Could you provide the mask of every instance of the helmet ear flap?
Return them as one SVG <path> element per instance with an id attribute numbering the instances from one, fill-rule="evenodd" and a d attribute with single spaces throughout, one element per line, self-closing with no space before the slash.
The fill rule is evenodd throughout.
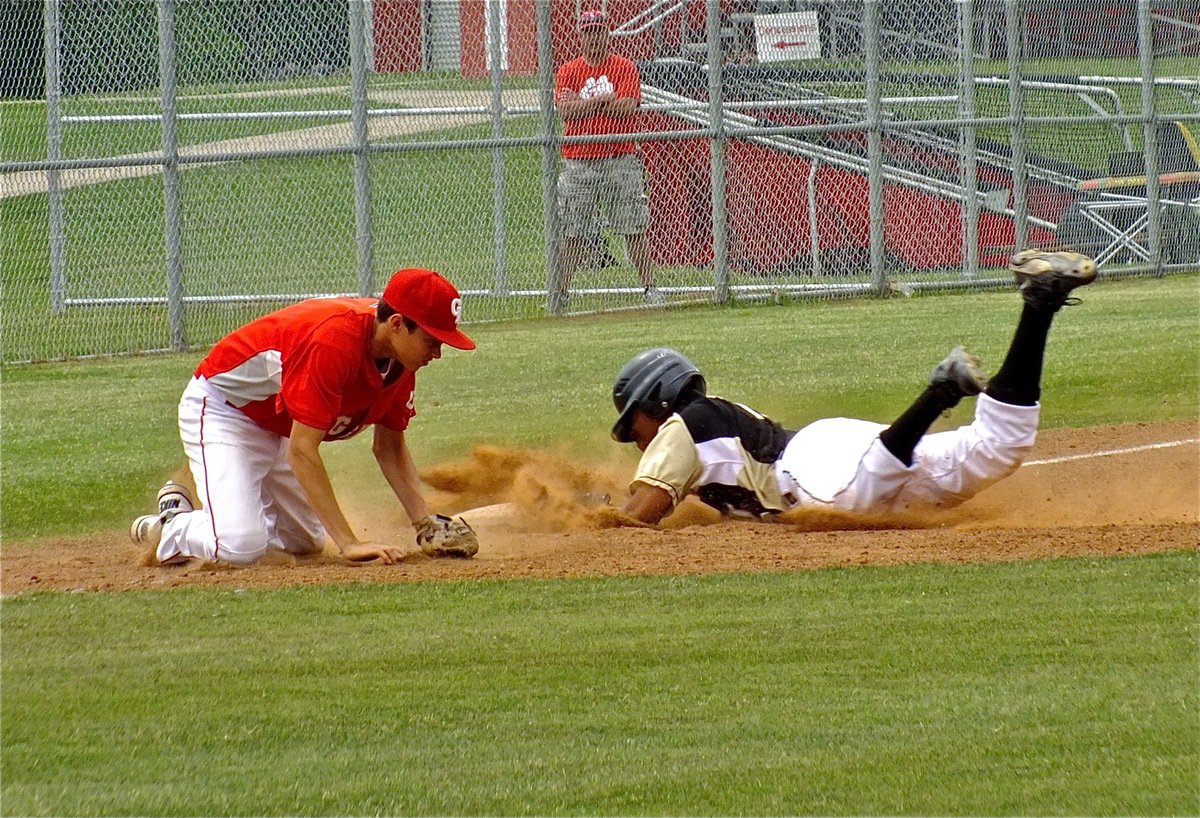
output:
<path id="1" fill-rule="evenodd" d="M 689 376 L 682 387 L 674 386 L 668 393 L 667 397 L 663 396 L 664 385 L 660 383 L 655 385 L 651 393 L 644 398 L 639 407 L 644 414 L 656 420 L 664 419 L 673 413 L 677 408 L 698 398 L 704 397 L 706 393 L 706 382 L 701 373 L 697 372 Z"/>
<path id="2" fill-rule="evenodd" d="M 651 392 L 643 398 L 639 405 L 639 409 L 645 414 L 651 418 L 657 420 L 666 417 L 670 412 L 670 402 L 661 399 L 661 384 L 655 384 Z"/>

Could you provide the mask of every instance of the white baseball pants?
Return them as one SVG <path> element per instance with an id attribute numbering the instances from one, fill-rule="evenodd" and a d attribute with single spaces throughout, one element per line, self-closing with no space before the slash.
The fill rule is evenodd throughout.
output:
<path id="1" fill-rule="evenodd" d="M 949 507 L 958 505 L 1016 470 L 1034 447 L 1041 406 L 1018 406 L 1002 403 L 983 393 L 978 398 L 973 422 L 958 429 L 924 435 L 914 450 L 913 466 L 906 466 L 884 447 L 878 436 L 887 426 L 862 420 L 837 418 L 818 420 L 796 433 L 776 465 L 781 492 L 792 507 L 820 507 L 867 514 L 926 507 Z"/>
<path id="2" fill-rule="evenodd" d="M 288 439 L 260 428 L 201 378 L 193 378 L 182 395 L 178 413 L 181 438 L 203 509 L 179 514 L 164 525 L 156 555 L 162 563 L 180 556 L 242 564 L 255 562 L 272 548 L 293 554 L 320 553 L 328 536 L 287 462 Z"/>

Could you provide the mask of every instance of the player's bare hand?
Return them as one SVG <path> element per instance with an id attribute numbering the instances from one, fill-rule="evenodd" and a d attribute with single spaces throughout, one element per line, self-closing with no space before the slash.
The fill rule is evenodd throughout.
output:
<path id="1" fill-rule="evenodd" d="M 400 562 L 407 556 L 408 552 L 402 547 L 377 543 L 356 543 L 342 548 L 342 554 L 346 559 L 356 562 L 363 562 L 377 559 L 384 564 L 394 564 Z"/>

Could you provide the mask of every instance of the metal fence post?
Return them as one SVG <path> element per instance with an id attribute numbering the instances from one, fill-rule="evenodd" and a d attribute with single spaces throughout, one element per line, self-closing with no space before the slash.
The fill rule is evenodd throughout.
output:
<path id="1" fill-rule="evenodd" d="M 1153 60 L 1154 46 L 1150 3 L 1137 3 L 1139 55 L 1142 79 L 1141 94 L 1147 187 L 1146 193 L 1149 260 L 1156 275 L 1163 275 L 1162 228 L 1160 197 L 1161 192 L 1159 155 L 1157 103 L 1155 93 Z"/>
<path id="2" fill-rule="evenodd" d="M 722 72 L 722 50 L 719 0 L 706 0 L 706 26 L 708 70 L 709 114 L 713 135 L 711 143 L 711 197 L 713 252 L 714 302 L 725 303 L 729 302 L 728 230 L 726 200 L 726 166 L 723 105 L 724 87 Z"/>
<path id="3" fill-rule="evenodd" d="M 501 2 L 487 2 L 487 23 L 489 34 L 489 56 L 492 91 L 491 99 L 492 137 L 498 141 L 504 137 L 502 84 L 504 73 L 504 44 L 502 37 Z M 495 264 L 495 283 L 494 290 L 497 295 L 507 295 L 506 252 L 507 239 L 506 228 L 505 160 L 505 150 L 498 145 L 492 149 L 493 170 Z"/>
<path id="4" fill-rule="evenodd" d="M 1014 250 L 1027 248 L 1029 231 L 1027 194 L 1028 186 L 1028 173 L 1026 153 L 1025 105 L 1022 65 L 1021 29 L 1024 18 L 1024 0 L 1006 0 L 1005 5 L 1006 44 L 1009 76 L 1009 101 L 1012 132 L 1011 144 L 1013 173 Z"/>
<path id="5" fill-rule="evenodd" d="M 159 59 L 162 118 L 163 185 L 167 281 L 166 286 L 168 322 L 171 350 L 182 351 L 187 349 L 185 320 L 182 251 L 180 176 L 178 140 L 177 75 L 177 55 L 175 43 L 175 31 L 174 0 L 158 0 Z"/>
<path id="6" fill-rule="evenodd" d="M 815 158 L 811 162 L 806 187 L 806 200 L 808 208 L 808 218 L 810 261 L 813 276 L 820 278 L 824 273 L 820 243 L 820 235 L 818 215 L 819 198 L 817 194 L 817 180 L 821 166 L 821 161 Z"/>
<path id="7" fill-rule="evenodd" d="M 960 75 L 959 80 L 959 117 L 968 121 L 960 130 L 960 139 L 962 158 L 961 170 L 965 195 L 963 214 L 963 241 L 964 245 L 963 278 L 974 278 L 978 276 L 979 258 L 978 225 L 980 209 L 978 195 L 976 127 L 969 121 L 976 117 L 975 94 L 975 62 L 974 43 L 975 7 L 974 0 L 961 0 L 958 4 L 959 24 Z"/>
<path id="8" fill-rule="evenodd" d="M 554 72 L 552 46 L 551 0 L 537 0 L 535 8 L 537 33 L 539 88 L 539 115 L 540 119 L 543 211 L 545 225 L 547 276 L 547 311 L 553 315 L 561 315 L 565 306 L 560 288 L 561 276 L 558 256 L 559 230 L 556 199 L 556 186 L 558 151 L 554 102 Z"/>
<path id="9" fill-rule="evenodd" d="M 52 162 L 62 160 L 62 143 L 60 102 L 61 98 L 59 30 L 59 0 L 45 0 L 43 26 L 47 112 L 47 159 Z M 67 283 L 64 213 L 59 169 L 52 167 L 46 171 L 49 232 L 51 299 L 51 313 L 56 316 L 65 312 Z"/>
<path id="10" fill-rule="evenodd" d="M 365 5 L 361 0 L 348 0 L 351 77 L 351 113 L 353 156 L 358 294 L 366 298 L 374 293 L 372 215 L 368 119 L 367 114 L 367 77 Z"/>
<path id="11" fill-rule="evenodd" d="M 868 158 L 870 261 L 873 288 L 880 294 L 885 294 L 889 289 L 885 267 L 885 217 L 883 197 L 881 85 L 880 78 L 880 5 L 878 0 L 867 0 L 864 7 L 863 34 L 866 74 L 866 108 L 868 132 Z"/>

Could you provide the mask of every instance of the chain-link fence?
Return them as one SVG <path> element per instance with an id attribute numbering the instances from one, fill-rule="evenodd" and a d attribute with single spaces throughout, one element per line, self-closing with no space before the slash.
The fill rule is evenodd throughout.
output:
<path id="1" fill-rule="evenodd" d="M 246 319 L 311 294 L 375 294 L 394 268 L 420 266 L 441 270 L 464 291 L 466 321 L 717 302 L 996 285 L 1013 248 L 1035 245 L 1078 248 L 1098 258 L 1105 276 L 1196 269 L 1200 255 L 1200 0 L 891 0 L 586 0 L 31 0 L 2 6 L 15 57 L 3 76 L 3 358 L 6 362 L 209 345 Z M 578 15 L 594 6 L 604 12 L 612 51 L 632 59 L 640 71 L 641 107 L 607 135 L 565 135 L 555 73 L 583 53 Z M 571 205 L 578 187 L 558 188 L 564 148 L 634 141 L 649 207 L 649 225 L 601 195 L 612 224 Z"/>

